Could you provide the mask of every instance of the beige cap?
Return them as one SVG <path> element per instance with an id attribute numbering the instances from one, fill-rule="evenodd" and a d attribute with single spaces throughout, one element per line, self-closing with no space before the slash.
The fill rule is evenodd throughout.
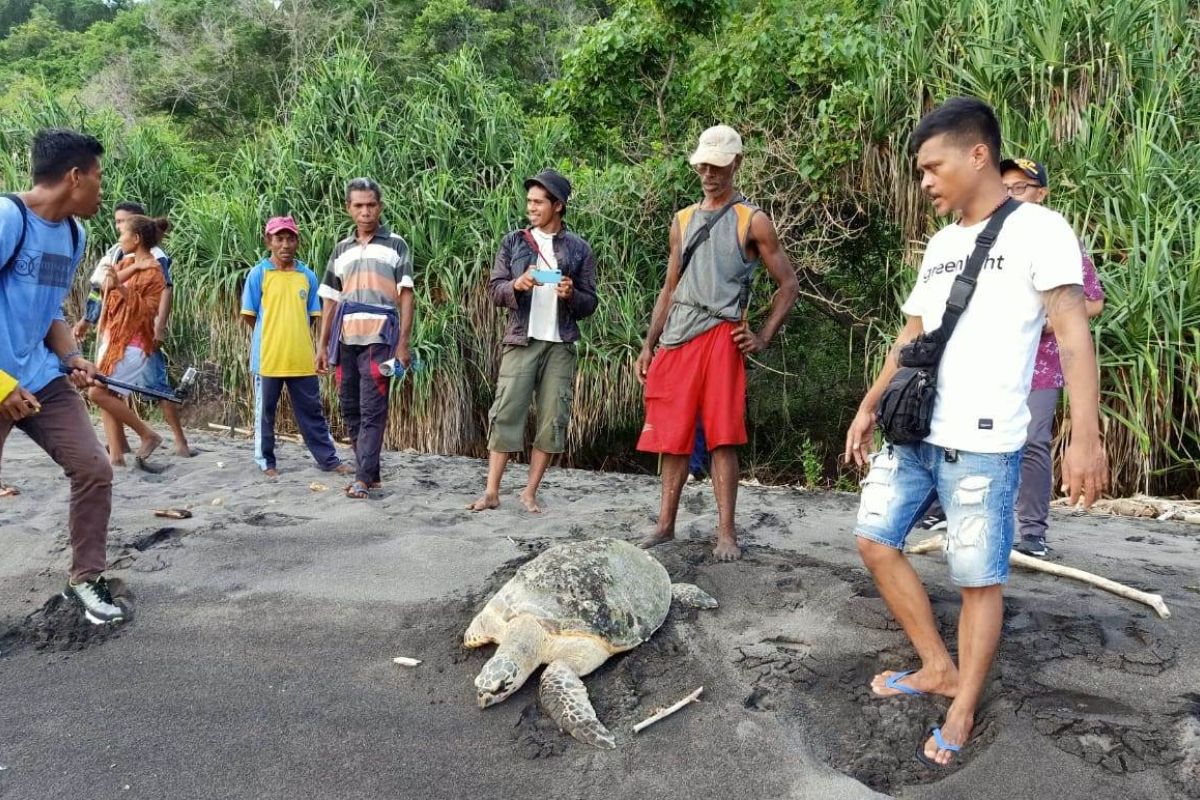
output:
<path id="1" fill-rule="evenodd" d="M 700 136 L 697 148 L 688 160 L 691 165 L 706 164 L 722 167 L 729 165 L 742 153 L 742 141 L 740 135 L 732 128 L 726 125 L 717 125 L 707 129 Z"/>

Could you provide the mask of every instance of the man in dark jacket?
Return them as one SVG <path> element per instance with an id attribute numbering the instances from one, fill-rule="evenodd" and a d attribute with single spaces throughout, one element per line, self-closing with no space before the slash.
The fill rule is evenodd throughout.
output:
<path id="1" fill-rule="evenodd" d="M 485 493 L 467 508 L 477 511 L 499 508 L 500 483 L 510 454 L 524 450 L 524 432 L 531 401 L 536 407 L 537 431 L 532 450 L 527 486 L 519 497 L 527 510 L 538 513 L 537 490 L 554 454 L 564 453 L 571 414 L 579 335 L 578 321 L 592 314 L 597 306 L 594 257 L 587 241 L 567 230 L 563 222 L 571 189 L 569 181 L 553 170 L 546 170 L 525 181 L 529 227 L 507 233 L 496 256 L 487 291 L 493 302 L 511 310 L 493 406 L 489 414 L 489 469 Z"/>

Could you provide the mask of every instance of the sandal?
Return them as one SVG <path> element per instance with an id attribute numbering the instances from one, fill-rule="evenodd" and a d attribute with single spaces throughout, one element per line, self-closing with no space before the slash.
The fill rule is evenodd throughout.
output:
<path id="1" fill-rule="evenodd" d="M 345 492 L 346 497 L 353 499 L 365 499 L 369 498 L 369 490 L 366 484 L 357 480 L 346 487 Z"/>
<path id="2" fill-rule="evenodd" d="M 942 765 L 925 755 L 924 746 L 931 735 L 940 750 L 945 750 L 957 754 L 962 750 L 962 746 L 949 743 L 944 740 L 940 726 L 931 726 L 918 743 L 915 754 L 918 761 L 928 768 L 936 770 L 945 770 L 951 768 L 952 764 L 948 765 Z"/>
<path id="3" fill-rule="evenodd" d="M 895 672 L 885 680 L 885 686 L 904 695 L 913 696 L 925 696 L 925 692 L 899 682 L 905 678 L 913 674 L 915 670 Z"/>

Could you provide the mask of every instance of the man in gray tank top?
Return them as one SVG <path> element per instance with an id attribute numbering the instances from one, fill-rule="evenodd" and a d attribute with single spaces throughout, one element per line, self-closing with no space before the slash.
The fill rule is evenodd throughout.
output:
<path id="1" fill-rule="evenodd" d="M 735 177 L 742 160 L 741 137 L 729 126 L 719 125 L 705 131 L 689 160 L 702 181 L 704 201 L 678 212 L 672 222 L 666 282 L 656 303 L 647 337 L 636 366 L 638 380 L 645 386 L 646 419 L 637 449 L 662 454 L 662 500 L 657 528 L 639 545 L 648 548 L 674 539 L 676 515 L 699 420 L 712 455 L 711 477 L 720 515 L 714 552 L 718 560 L 731 561 L 741 557 L 734 523 L 739 470 L 736 447 L 747 442 L 745 422 L 745 357 L 768 347 L 798 297 L 798 282 L 769 217 L 735 190 Z M 756 334 L 747 323 L 750 281 L 760 260 L 778 286 L 767 319 Z"/>

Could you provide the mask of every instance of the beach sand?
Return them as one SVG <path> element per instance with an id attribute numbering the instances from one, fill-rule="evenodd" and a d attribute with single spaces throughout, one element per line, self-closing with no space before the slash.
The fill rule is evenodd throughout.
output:
<path id="1" fill-rule="evenodd" d="M 53 595 L 65 581 L 67 484 L 49 458 L 16 432 L 4 447 L 3 477 L 23 494 L 0 500 L 0 797 L 27 800 L 69 798 L 384 798 L 445 799 L 720 798 L 1145 798 L 1200 797 L 1200 540 L 1196 526 L 1055 514 L 1050 533 L 1055 559 L 1165 596 L 1174 617 L 1161 621 L 1150 609 L 1063 579 L 1015 570 L 1007 594 L 1004 639 L 962 766 L 934 775 L 912 758 L 926 725 L 941 719 L 945 700 L 872 697 L 867 684 L 876 670 L 912 667 L 914 656 L 857 559 L 852 533 L 856 496 L 743 486 L 738 513 L 747 556 L 740 564 L 714 564 L 708 549 L 716 511 L 708 484 L 687 486 L 679 518 L 680 541 L 654 550 L 675 580 L 694 581 L 721 601 L 718 611 L 675 610 L 651 640 L 585 678 L 599 716 L 618 737 L 618 749 L 598 752 L 560 733 L 536 705 L 536 679 L 501 705 L 482 711 L 475 706 L 472 680 L 493 649 L 467 651 L 459 645 L 469 619 L 522 562 L 554 542 L 600 536 L 635 538 L 651 529 L 658 504 L 658 482 L 647 476 L 553 470 L 543 490 L 544 515 L 527 515 L 515 499 L 526 470 L 510 469 L 501 510 L 477 515 L 462 509 L 483 486 L 486 464 L 468 458 L 385 453 L 385 490 L 369 503 L 342 497 L 343 480 L 316 470 L 301 447 L 279 443 L 281 478 L 268 483 L 255 468 L 249 441 L 196 433 L 191 461 L 161 455 L 162 475 L 118 469 L 108 558 L 133 617 L 121 627 L 93 627 Z M 952 630 L 959 603 L 940 556 L 915 556 L 944 629 Z M 632 725 L 702 685 L 702 701 L 635 736 Z M 156 519 L 153 508 L 188 507 L 191 520 Z M 424 660 L 414 669 L 392 664 L 401 655 Z"/>

